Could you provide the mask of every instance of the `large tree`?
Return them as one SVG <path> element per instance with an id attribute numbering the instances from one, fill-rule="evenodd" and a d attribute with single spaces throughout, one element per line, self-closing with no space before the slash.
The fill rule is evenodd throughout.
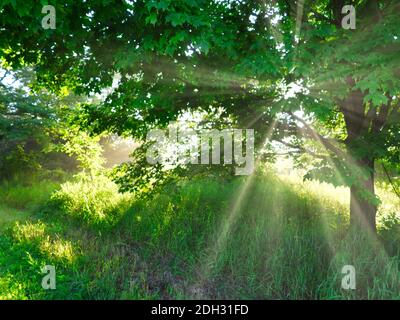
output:
<path id="1" fill-rule="evenodd" d="M 17 68 L 24 64 L 35 65 L 38 76 L 37 84 L 57 91 L 65 86 L 81 93 L 97 92 L 111 85 L 116 74 L 120 76 L 118 84 L 101 105 L 87 107 L 80 123 L 98 132 L 105 130 L 141 138 L 154 126 L 163 126 L 175 119 L 182 110 L 216 107 L 222 107 L 227 115 L 234 115 L 242 127 L 255 128 L 260 138 L 267 132 L 275 114 L 286 112 L 291 120 L 285 125 L 278 125 L 274 136 L 282 141 L 282 136 L 296 134 L 296 146 L 305 150 L 299 135 L 317 140 L 330 152 L 323 156 L 326 166 L 336 165 L 344 183 L 351 188 L 351 214 L 353 223 L 375 230 L 376 200 L 374 190 L 374 165 L 377 159 L 396 164 L 399 160 L 398 82 L 399 38 L 399 8 L 395 1 L 354 1 L 357 17 L 356 30 L 344 30 L 341 24 L 345 2 L 340 0 L 299 1 L 250 1 L 216 0 L 80 1 L 69 0 L 55 4 L 57 14 L 56 29 L 41 29 L 42 6 L 47 1 L 3 0 L 0 4 L 0 58 L 8 68 Z M 303 89 L 289 96 L 287 88 L 294 83 Z M 301 109 L 310 117 L 301 117 L 295 112 Z M 308 119 L 319 121 L 313 127 Z M 293 124 L 297 124 L 300 130 L 296 130 Z"/>
<path id="2" fill-rule="evenodd" d="M 291 103 L 299 103 L 305 111 L 322 124 L 322 130 L 311 127 L 307 122 L 292 114 L 293 118 L 302 126 L 301 134 L 316 140 L 328 151 L 328 155 L 322 158 L 314 173 L 327 173 L 333 178 L 350 187 L 350 210 L 352 224 L 375 231 L 377 206 L 379 202 L 375 194 L 375 167 L 377 162 L 397 165 L 400 161 L 400 72 L 400 43 L 399 39 L 400 17 L 400 4 L 396 1 L 379 1 L 375 0 L 354 2 L 356 17 L 355 29 L 347 29 L 341 26 L 349 13 L 341 10 L 347 2 L 339 0 L 316 2 L 304 10 L 304 16 L 296 21 L 304 27 L 298 37 L 298 43 L 294 65 L 294 75 L 297 80 L 302 81 L 306 90 L 298 94 Z"/>

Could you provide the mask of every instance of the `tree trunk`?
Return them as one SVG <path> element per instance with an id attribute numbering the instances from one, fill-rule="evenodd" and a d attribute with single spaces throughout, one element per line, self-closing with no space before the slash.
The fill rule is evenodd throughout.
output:
<path id="1" fill-rule="evenodd" d="M 374 159 L 367 159 L 358 162 L 360 169 L 363 173 L 361 177 L 358 178 L 358 183 L 351 186 L 350 191 L 350 222 L 352 227 L 358 228 L 362 228 L 363 230 L 367 230 L 375 234 L 376 232 L 376 220 L 377 206 L 373 198 L 375 195 L 374 176 L 375 172 Z"/>

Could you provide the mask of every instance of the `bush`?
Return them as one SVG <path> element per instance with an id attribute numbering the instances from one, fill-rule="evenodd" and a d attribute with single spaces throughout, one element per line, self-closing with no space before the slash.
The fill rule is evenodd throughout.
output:
<path id="1" fill-rule="evenodd" d="M 52 195 L 51 201 L 68 214 L 76 218 L 81 219 L 89 224 L 97 224 L 113 225 L 128 208 L 130 201 L 130 194 L 122 194 L 118 192 L 118 187 L 110 179 L 103 175 L 97 175 L 92 177 L 85 175 L 79 175 L 74 182 L 67 182 L 61 185 L 61 188 Z"/>

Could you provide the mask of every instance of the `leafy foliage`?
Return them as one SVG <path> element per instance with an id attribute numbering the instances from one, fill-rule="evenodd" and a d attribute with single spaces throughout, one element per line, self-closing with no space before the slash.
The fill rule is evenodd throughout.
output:
<path id="1" fill-rule="evenodd" d="M 62 96 L 58 97 L 44 90 L 37 92 L 32 91 L 31 86 L 34 81 L 34 72 L 29 69 L 22 69 L 15 72 L 2 69 L 2 79 L 0 85 L 0 178 L 10 178 L 18 174 L 26 174 L 30 175 L 42 169 L 48 170 L 65 169 L 72 169 L 75 165 L 75 161 L 51 147 L 60 143 L 54 133 L 61 128 L 60 124 L 65 118 L 66 108 L 73 108 L 74 103 L 78 102 L 78 98 L 71 96 Z"/>

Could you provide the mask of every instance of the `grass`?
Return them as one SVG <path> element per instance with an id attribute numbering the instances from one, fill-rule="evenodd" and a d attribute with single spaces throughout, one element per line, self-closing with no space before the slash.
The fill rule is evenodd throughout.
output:
<path id="1" fill-rule="evenodd" d="M 348 231 L 347 190 L 315 182 L 310 182 L 259 172 L 251 178 L 241 178 L 228 182 L 200 179 L 169 186 L 151 201 L 135 200 L 132 196 L 119 194 L 115 186 L 103 177 L 94 181 L 74 180 L 60 186 L 56 183 L 45 182 L 24 186 L 18 183 L 9 183 L 0 187 L 2 206 L 0 210 L 0 299 L 168 299 L 199 298 L 214 299 L 400 299 L 399 254 L 399 222 L 395 214 L 400 208 L 399 201 L 387 192 L 381 191 L 384 201 L 379 216 L 380 242 L 373 241 Z M 46 264 L 55 265 L 57 274 L 57 290 L 43 290 L 41 286 L 41 269 Z M 352 265 L 356 268 L 357 290 L 345 290 L 341 288 L 343 265 Z"/>

